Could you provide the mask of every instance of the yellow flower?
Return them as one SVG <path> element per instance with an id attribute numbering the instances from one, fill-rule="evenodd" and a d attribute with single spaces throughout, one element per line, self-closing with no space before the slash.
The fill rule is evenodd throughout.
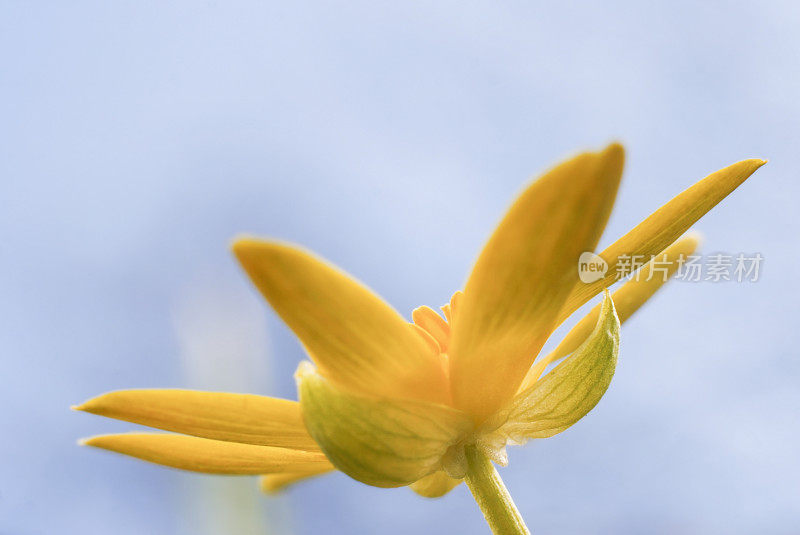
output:
<path id="1" fill-rule="evenodd" d="M 601 151 L 580 154 L 549 170 L 521 194 L 484 247 L 464 287 L 442 309 L 444 318 L 428 306 L 415 309 L 411 324 L 374 293 L 348 275 L 301 248 L 286 244 L 247 238 L 236 240 L 233 251 L 259 290 L 303 344 L 311 360 L 300 364 L 296 375 L 300 402 L 251 395 L 170 390 L 133 390 L 108 393 L 84 403 L 77 409 L 173 432 L 168 434 L 137 433 L 96 436 L 83 443 L 173 467 L 209 473 L 263 474 L 262 488 L 270 490 L 335 468 L 364 483 L 381 487 L 410 486 L 424 496 L 441 496 L 466 477 L 473 491 L 481 484 L 480 467 L 488 469 L 484 483 L 491 485 L 491 463 L 480 465 L 487 458 L 505 465 L 505 445 L 552 436 L 573 425 L 596 405 L 608 387 L 616 366 L 620 325 L 658 289 L 666 278 L 644 266 L 644 273 L 601 301 L 552 352 L 534 361 L 551 333 L 570 315 L 617 280 L 621 257 L 667 255 L 670 275 L 678 266 L 678 259 L 693 252 L 698 239 L 680 235 L 766 162 L 753 159 L 736 163 L 710 175 L 683 192 L 599 254 L 608 266 L 595 282 L 585 283 L 578 279 L 578 259 L 582 252 L 594 251 L 612 208 L 623 169 L 624 151 L 614 143 Z M 545 367 L 559 360 L 563 361 L 546 375 Z"/>

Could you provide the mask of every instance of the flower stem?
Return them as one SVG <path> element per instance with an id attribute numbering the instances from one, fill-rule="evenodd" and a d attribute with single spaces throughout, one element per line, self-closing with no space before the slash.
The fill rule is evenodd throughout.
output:
<path id="1" fill-rule="evenodd" d="M 465 452 L 468 465 L 468 470 L 465 480 L 492 531 L 496 535 L 531 535 L 497 471 L 491 461 L 475 445 L 465 446 Z"/>

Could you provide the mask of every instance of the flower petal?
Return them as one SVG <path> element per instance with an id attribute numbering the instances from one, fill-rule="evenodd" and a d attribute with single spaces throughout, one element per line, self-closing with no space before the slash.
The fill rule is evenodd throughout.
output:
<path id="1" fill-rule="evenodd" d="M 314 451 L 321 451 L 305 429 L 298 402 L 255 395 L 196 391 L 173 389 L 143 389 L 110 392 L 94 398 L 75 408 L 82 411 L 169 431 L 205 438 L 259 445 L 284 447 Z"/>
<path id="2" fill-rule="evenodd" d="M 550 437 L 567 429 L 594 408 L 606 391 L 614 374 L 619 346 L 619 322 L 611 296 L 606 292 L 597 324 L 591 335 L 574 353 L 536 383 L 516 396 L 512 405 L 503 416 L 505 422 L 496 432 L 518 443 L 523 443 L 528 439 Z"/>
<path id="3" fill-rule="evenodd" d="M 679 269 L 681 260 L 693 253 L 699 244 L 699 237 L 689 236 L 674 243 L 655 258 L 656 263 L 648 262 L 640 271 L 637 278 L 627 282 L 611 295 L 620 321 L 623 323 L 635 312 Z M 572 328 L 559 345 L 545 357 L 539 360 L 531 367 L 519 390 L 524 390 L 537 381 L 548 365 L 568 355 L 581 345 L 591 333 L 600 315 L 601 303 L 596 306 Z"/>
<path id="4" fill-rule="evenodd" d="M 559 324 L 587 301 L 615 282 L 618 272 L 617 268 L 618 260 L 625 255 L 631 257 L 638 256 L 647 259 L 661 251 L 683 234 L 698 220 L 740 185 L 760 167 L 765 164 L 766 160 L 754 159 L 747 159 L 722 169 L 706 177 L 681 193 L 664 205 L 638 225 L 603 251 L 599 256 L 607 262 L 608 270 L 603 278 L 591 284 L 577 283 L 561 310 Z"/>
<path id="5" fill-rule="evenodd" d="M 279 492 L 294 484 L 335 470 L 333 466 L 329 464 L 327 466 L 310 471 L 302 472 L 291 472 L 263 475 L 260 479 L 260 488 L 264 493 L 271 494 Z"/>
<path id="6" fill-rule="evenodd" d="M 437 498 L 443 496 L 449 492 L 463 481 L 462 479 L 454 479 L 450 477 L 443 471 L 438 471 L 424 477 L 409 486 L 412 490 L 421 496 L 429 498 Z"/>
<path id="7" fill-rule="evenodd" d="M 495 411 L 513 396 L 539 350 L 551 332 L 564 301 L 578 280 L 575 267 L 582 252 L 594 249 L 611 211 L 622 171 L 624 152 L 620 145 L 612 144 L 601 152 L 581 154 L 553 168 L 530 186 L 515 202 L 492 236 L 478 259 L 466 286 L 458 315 L 454 319 L 450 348 L 451 386 L 455 406 L 471 413 L 478 422 Z"/>
<path id="8" fill-rule="evenodd" d="M 302 409 L 307 428 L 330 461 L 335 467 L 356 480 L 378 487 L 396 487 L 410 484 L 441 468 L 441 460 L 448 448 L 462 438 L 473 426 L 465 414 L 450 407 L 421 401 L 369 397 L 353 395 L 339 388 L 316 372 L 310 363 L 304 362 L 300 366 L 296 375 Z"/>
<path id="9" fill-rule="evenodd" d="M 449 394 L 441 360 L 428 343 L 394 310 L 374 293 L 351 277 L 301 249 L 288 245 L 252 239 L 241 239 L 234 242 L 233 249 L 242 265 L 257 287 L 279 315 L 300 339 L 323 375 L 342 386 L 361 393 L 416 398 L 445 403 Z"/>
<path id="10" fill-rule="evenodd" d="M 309 471 L 326 465 L 327 461 L 323 453 L 266 446 L 259 446 L 165 433 L 128 433 L 122 434 L 102 435 L 84 439 L 82 444 L 112 451 L 157 464 L 190 471 L 214 474 L 245 475 L 255 475 L 268 473 Z"/>

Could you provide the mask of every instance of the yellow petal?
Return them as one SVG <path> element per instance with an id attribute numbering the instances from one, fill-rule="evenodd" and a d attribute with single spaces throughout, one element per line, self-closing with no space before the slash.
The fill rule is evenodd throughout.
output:
<path id="1" fill-rule="evenodd" d="M 300 400 L 307 428 L 334 466 L 356 480 L 378 487 L 396 487 L 410 484 L 439 469 L 442 458 L 450 446 L 463 438 L 472 427 L 469 419 L 465 414 L 450 407 L 421 401 L 357 396 L 338 388 L 315 371 L 310 363 L 304 361 L 298 369 L 297 377 Z"/>
<path id="2" fill-rule="evenodd" d="M 234 251 L 247 273 L 278 314 L 300 339 L 323 375 L 343 387 L 362 393 L 416 398 L 445 403 L 448 396 L 446 380 L 440 360 L 431 347 L 402 317 L 379 297 L 351 277 L 301 249 L 288 245 L 251 239 L 239 239 L 233 246 Z"/>
<path id="3" fill-rule="evenodd" d="M 658 255 L 656 255 L 655 262 L 648 262 L 641 270 L 637 277 L 627 282 L 616 291 L 612 295 L 619 319 L 622 324 L 647 301 L 680 267 L 680 262 L 695 251 L 700 240 L 694 235 L 679 240 Z M 597 322 L 602 304 L 598 304 L 572 328 L 559 345 L 545 357 L 537 361 L 527 374 L 520 389 L 524 389 L 536 382 L 548 365 L 572 353 L 591 333 Z"/>
<path id="4" fill-rule="evenodd" d="M 517 443 L 523 443 L 528 439 L 550 437 L 567 429 L 594 408 L 606 391 L 614 374 L 619 346 L 619 322 L 610 295 L 606 292 L 597 325 L 589 338 L 570 356 L 539 381 L 517 395 L 507 413 L 502 415 L 505 422 L 496 432 Z"/>
<path id="5" fill-rule="evenodd" d="M 285 447 L 319 452 L 319 447 L 308 433 L 302 420 L 299 403 L 287 400 L 254 395 L 195 391 L 172 389 L 142 389 L 110 392 L 94 398 L 75 408 L 82 411 L 169 431 L 212 439 L 258 445 Z"/>
<path id="6" fill-rule="evenodd" d="M 437 471 L 417 481 L 410 485 L 411 490 L 424 497 L 431 498 L 437 498 L 443 496 L 460 484 L 464 480 L 458 479 L 454 479 L 450 477 L 443 471 Z"/>
<path id="7" fill-rule="evenodd" d="M 323 453 L 264 446 L 259 446 L 165 433 L 127 433 L 97 436 L 82 440 L 83 444 L 127 455 L 150 462 L 184 470 L 214 474 L 245 475 L 255 475 L 268 473 L 309 471 L 326 465 L 327 461 Z"/>
<path id="8" fill-rule="evenodd" d="M 741 184 L 760 167 L 767 162 L 759 159 L 749 159 L 737 163 L 711 174 L 684 191 L 664 205 L 638 225 L 603 251 L 599 256 L 607 262 L 608 269 L 604 277 L 593 283 L 577 283 L 561 310 L 559 324 L 587 301 L 615 282 L 618 275 L 618 260 L 625 255 L 631 257 L 640 255 L 646 260 L 663 250 L 691 227 L 698 220 Z"/>
<path id="9" fill-rule="evenodd" d="M 301 472 L 292 472 L 263 475 L 260 479 L 260 489 L 265 493 L 270 494 L 279 492 L 294 484 L 335 470 L 335 468 L 331 465 L 311 471 Z"/>
<path id="10" fill-rule="evenodd" d="M 517 199 L 484 248 L 466 285 L 458 314 L 454 319 L 450 346 L 451 384 L 455 406 L 472 413 L 478 422 L 495 411 L 513 396 L 542 345 L 551 332 L 564 301 L 578 280 L 576 266 L 580 253 L 594 249 L 612 208 L 622 171 L 624 155 L 621 145 L 613 144 L 601 152 L 581 154 L 553 168 L 534 183 Z"/>

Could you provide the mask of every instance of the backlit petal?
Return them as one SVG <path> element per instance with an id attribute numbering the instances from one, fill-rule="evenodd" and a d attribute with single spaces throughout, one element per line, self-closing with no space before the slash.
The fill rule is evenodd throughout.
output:
<path id="1" fill-rule="evenodd" d="M 299 403 L 287 400 L 254 395 L 195 391 L 172 389 L 144 389 L 111 392 L 94 398 L 75 408 L 87 412 L 173 432 L 212 439 L 258 445 L 275 446 L 316 451 L 320 449 L 308 433 L 302 420 Z"/>
<path id="2" fill-rule="evenodd" d="M 300 472 L 292 472 L 263 475 L 260 479 L 260 488 L 262 492 L 270 494 L 282 491 L 286 488 L 296 483 L 336 470 L 333 466 L 329 464 L 328 465 L 312 471 Z"/>
<path id="3" fill-rule="evenodd" d="M 266 446 L 259 446 L 165 433 L 128 433 L 97 436 L 82 440 L 83 444 L 127 455 L 150 462 L 179 469 L 212 474 L 251 475 L 284 472 L 306 472 L 326 465 L 327 461 L 323 453 Z"/>
<path id="4" fill-rule="evenodd" d="M 542 345 L 551 332 L 564 301 L 578 280 L 576 267 L 580 253 L 594 249 L 611 211 L 622 172 L 624 152 L 620 145 L 612 144 L 601 152 L 581 154 L 553 168 L 530 186 L 515 202 L 490 239 L 479 257 L 466 285 L 457 316 L 453 322 L 450 348 L 451 384 L 455 405 L 471 413 L 478 422 L 499 408 L 513 396 Z"/>
<path id="5" fill-rule="evenodd" d="M 646 260 L 664 249 L 684 233 L 698 220 L 741 184 L 760 167 L 767 162 L 759 159 L 749 159 L 737 163 L 711 174 L 684 191 L 664 205 L 638 225 L 599 254 L 609 264 L 604 278 L 590 284 L 578 282 L 561 310 L 559 324 L 587 301 L 615 282 L 618 272 L 617 267 L 619 258 L 625 255 L 632 257 L 640 255 Z"/>
<path id="6" fill-rule="evenodd" d="M 507 413 L 501 416 L 506 422 L 495 432 L 517 443 L 524 443 L 527 439 L 549 437 L 563 431 L 575 423 L 595 407 L 606 391 L 614 374 L 619 346 L 619 322 L 610 295 L 606 292 L 599 319 L 590 337 L 568 358 L 532 386 L 517 395 Z"/>
<path id="7" fill-rule="evenodd" d="M 642 268 L 637 278 L 627 282 L 611 295 L 620 321 L 622 324 L 647 301 L 680 267 L 680 260 L 692 254 L 699 244 L 699 239 L 694 235 L 679 240 L 655 257 L 656 263 L 650 262 Z M 522 390 L 530 386 L 540 377 L 547 366 L 573 352 L 591 333 L 597 322 L 602 304 L 596 306 L 572 328 L 559 345 L 545 357 L 537 361 L 528 373 L 520 389 Z"/>
<path id="8" fill-rule="evenodd" d="M 298 388 L 305 421 L 309 431 L 333 465 L 346 474 L 361 482 L 380 487 L 396 487 L 410 484 L 441 468 L 441 460 L 449 447 L 463 438 L 472 427 L 470 420 L 465 414 L 450 407 L 421 401 L 357 396 L 339 388 L 316 372 L 310 363 L 303 362 L 297 372 Z"/>
<path id="9" fill-rule="evenodd" d="M 323 375 L 343 387 L 362 393 L 417 398 L 440 402 L 447 402 L 447 386 L 441 362 L 429 344 L 394 310 L 370 290 L 346 274 L 307 252 L 293 246 L 254 239 L 239 239 L 233 246 L 234 251 L 247 273 L 278 314 L 300 339 Z"/>

